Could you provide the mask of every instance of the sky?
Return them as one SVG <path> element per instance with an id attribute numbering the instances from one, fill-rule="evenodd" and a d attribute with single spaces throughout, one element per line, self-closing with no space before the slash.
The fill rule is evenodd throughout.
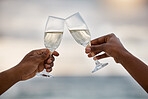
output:
<path id="1" fill-rule="evenodd" d="M 1 0 L 0 3 L 0 71 L 3 71 L 12 67 L 19 63 L 26 54 L 32 50 L 37 49 L 44 48 L 43 38 L 44 36 L 44 30 L 45 26 L 48 16 L 55 16 L 65 18 L 73 14 L 74 13 L 79 12 L 87 24 L 91 34 L 92 39 L 111 33 L 115 33 L 120 39 L 124 46 L 133 54 L 139 58 L 147 64 L 148 62 L 148 54 L 146 54 L 148 50 L 148 23 L 147 19 L 148 15 L 148 0 L 28 0 L 30 1 L 22 0 Z M 103 63 L 109 62 L 108 66 L 104 68 L 93 74 L 90 73 L 95 66 L 94 61 L 86 56 L 83 46 L 78 45 L 74 40 L 68 31 L 66 27 L 63 35 L 63 39 L 58 49 L 57 50 L 60 54 L 60 56 L 56 58 L 55 65 L 51 73 L 56 76 L 88 76 L 93 75 L 97 76 L 122 75 L 129 75 L 125 70 L 120 64 L 116 64 L 112 58 L 100 60 Z"/>

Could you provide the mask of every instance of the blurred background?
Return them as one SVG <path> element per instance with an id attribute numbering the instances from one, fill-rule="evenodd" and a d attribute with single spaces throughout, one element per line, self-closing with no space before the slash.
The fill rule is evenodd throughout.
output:
<path id="1" fill-rule="evenodd" d="M 74 13 L 79 12 L 84 19 L 88 26 L 92 36 L 92 39 L 111 33 L 115 33 L 120 39 L 124 46 L 133 54 L 139 58 L 147 64 L 148 64 L 148 54 L 146 54 L 148 50 L 148 19 L 148 0 L 0 0 L 0 72 L 8 69 L 18 64 L 25 55 L 32 50 L 37 49 L 44 48 L 43 40 L 44 34 L 44 30 L 45 26 L 48 16 L 55 16 L 65 18 L 69 16 Z M 76 43 L 65 26 L 65 30 L 61 44 L 57 50 L 61 55 L 56 59 L 54 68 L 51 73 L 56 77 L 51 79 L 36 77 L 27 81 L 21 82 L 17 84 L 11 88 L 5 93 L 0 97 L 0 99 L 56 99 L 121 99 L 147 99 L 148 97 L 146 93 L 133 79 L 120 64 L 116 64 L 112 58 L 104 59 L 99 61 L 106 63 L 107 62 L 110 64 L 104 68 L 93 74 L 91 72 L 95 65 L 93 60 L 88 58 L 85 53 L 84 48 Z"/>

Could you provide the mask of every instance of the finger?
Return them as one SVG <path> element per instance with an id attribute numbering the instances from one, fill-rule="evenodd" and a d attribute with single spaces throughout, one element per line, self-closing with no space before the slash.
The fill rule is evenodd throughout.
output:
<path id="1" fill-rule="evenodd" d="M 55 60 L 54 56 L 59 56 L 59 53 L 55 51 L 54 50 L 53 54 L 48 57 L 46 61 L 45 59 L 45 63 L 49 64 Z"/>
<path id="2" fill-rule="evenodd" d="M 52 57 L 51 55 L 49 59 L 53 61 L 55 60 L 54 56 L 52 54 Z"/>
<path id="3" fill-rule="evenodd" d="M 59 56 L 59 53 L 56 51 L 55 51 L 51 54 L 55 56 Z"/>
<path id="4" fill-rule="evenodd" d="M 45 64 L 45 69 L 49 69 L 49 68 L 53 67 L 54 64 L 52 63 L 50 64 Z"/>
<path id="5" fill-rule="evenodd" d="M 91 41 L 91 45 L 96 45 L 106 43 L 112 36 L 116 36 L 112 33 L 107 35 L 106 35 L 99 38 L 95 39 Z"/>
<path id="6" fill-rule="evenodd" d="M 53 56 L 50 56 L 46 61 L 45 59 L 45 63 L 49 64 L 53 62 L 55 59 Z"/>
<path id="7" fill-rule="evenodd" d="M 102 45 L 93 45 L 89 48 L 91 48 L 91 52 L 100 52 L 104 51 L 106 45 L 104 44 L 100 44 Z"/>
<path id="8" fill-rule="evenodd" d="M 85 53 L 87 53 L 87 54 L 91 52 L 91 49 L 89 45 L 85 48 Z"/>
<path id="9" fill-rule="evenodd" d="M 109 57 L 111 56 L 109 56 L 105 53 L 101 55 L 99 55 L 97 56 L 92 59 L 97 60 Z"/>
<path id="10" fill-rule="evenodd" d="M 52 59 L 48 59 L 45 63 L 49 64 L 53 62 L 53 60 Z"/>
<path id="11" fill-rule="evenodd" d="M 46 69 L 46 72 L 51 72 L 52 70 L 52 68 L 48 69 Z"/>
<path id="12" fill-rule="evenodd" d="M 46 58 L 44 59 L 47 59 L 51 54 L 50 50 L 48 49 L 40 49 L 42 50 L 38 50 L 39 55 L 44 56 L 45 54 Z M 40 55 L 40 53 L 41 53 L 41 54 Z"/>
<path id="13" fill-rule="evenodd" d="M 88 57 L 93 57 L 98 54 L 102 52 L 103 51 L 99 51 L 95 52 L 92 52 L 88 54 Z"/>

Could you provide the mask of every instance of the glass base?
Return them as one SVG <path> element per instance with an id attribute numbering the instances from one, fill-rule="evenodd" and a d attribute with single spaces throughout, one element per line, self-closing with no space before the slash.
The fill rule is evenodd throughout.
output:
<path id="1" fill-rule="evenodd" d="M 43 70 L 42 72 L 35 74 L 39 77 L 44 77 L 49 78 L 53 78 L 53 75 L 52 75 L 47 72 L 45 71 L 47 70 Z"/>
<path id="2" fill-rule="evenodd" d="M 97 59 L 95 62 L 96 66 L 92 72 L 93 73 L 108 65 L 108 63 L 100 63 Z"/>

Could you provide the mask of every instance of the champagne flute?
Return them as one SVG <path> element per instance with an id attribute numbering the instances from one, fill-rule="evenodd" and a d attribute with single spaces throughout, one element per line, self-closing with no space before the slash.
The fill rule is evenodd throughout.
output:
<path id="1" fill-rule="evenodd" d="M 77 43 L 85 47 L 88 45 L 91 45 L 90 40 L 91 40 L 91 36 L 88 28 L 86 24 L 79 13 L 80 12 L 76 13 L 67 18 L 66 19 L 66 24 L 71 34 Z M 92 72 L 93 73 L 102 68 L 106 66 L 108 63 L 101 63 L 97 60 L 95 60 L 95 62 L 96 66 Z"/>
<path id="2" fill-rule="evenodd" d="M 61 42 L 63 33 L 64 31 L 64 24 L 65 20 L 64 19 L 52 16 L 49 16 L 45 27 L 44 38 L 44 43 L 45 47 L 49 49 L 51 53 L 50 57 L 51 55 L 52 57 L 52 53 L 57 49 Z M 39 73 L 39 76 L 50 77 L 52 77 L 52 75 L 47 72 L 46 71 L 44 68 L 43 72 Z"/>

